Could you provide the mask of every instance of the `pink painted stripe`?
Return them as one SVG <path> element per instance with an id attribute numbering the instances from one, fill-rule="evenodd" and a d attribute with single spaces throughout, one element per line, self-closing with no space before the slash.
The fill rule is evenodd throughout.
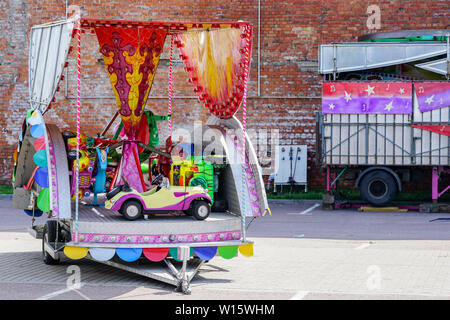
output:
<path id="1" fill-rule="evenodd" d="M 108 243 L 131 244 L 155 244 L 188 243 L 213 242 L 223 241 L 238 240 L 241 238 L 241 234 L 240 230 L 231 231 L 210 233 L 185 234 L 161 235 L 136 235 L 102 234 L 80 233 L 78 238 L 79 242 L 88 243 Z M 74 242 L 76 237 L 73 233 L 72 239 Z"/>

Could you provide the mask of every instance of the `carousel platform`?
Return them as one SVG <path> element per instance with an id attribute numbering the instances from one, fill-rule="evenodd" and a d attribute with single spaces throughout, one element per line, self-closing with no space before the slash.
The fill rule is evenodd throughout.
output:
<path id="1" fill-rule="evenodd" d="M 72 214 L 72 241 L 70 245 L 76 244 L 80 246 L 85 245 L 107 247 L 111 245 L 115 247 L 158 247 L 179 246 L 183 244 L 193 244 L 215 245 L 219 243 L 239 241 L 241 237 L 242 222 L 239 216 L 226 212 L 212 212 L 207 219 L 200 221 L 181 212 L 159 213 L 146 215 L 141 219 L 130 221 L 123 217 L 119 212 L 106 209 L 102 206 L 93 206 L 80 203 L 78 214 L 78 222 L 76 222 L 75 213 Z"/>

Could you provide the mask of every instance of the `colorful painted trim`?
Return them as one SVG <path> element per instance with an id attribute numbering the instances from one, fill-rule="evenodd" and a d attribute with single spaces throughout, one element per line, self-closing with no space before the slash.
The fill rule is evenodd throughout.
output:
<path id="1" fill-rule="evenodd" d="M 153 244 L 176 243 L 214 242 L 221 241 L 239 240 L 241 237 L 241 231 L 239 230 L 232 231 L 209 233 L 187 234 L 156 235 L 127 235 L 119 234 L 112 235 L 101 234 L 79 233 L 78 241 L 82 243 L 105 243 L 128 244 Z M 75 234 L 72 234 L 72 241 L 76 241 Z"/>
<path id="2" fill-rule="evenodd" d="M 425 112 L 441 108 L 450 106 L 450 82 L 431 82 L 423 83 L 417 82 L 419 83 L 414 83 L 415 92 L 417 96 L 419 108 L 420 112 Z"/>
<path id="3" fill-rule="evenodd" d="M 412 114 L 412 83 L 388 82 L 324 82 L 322 89 L 322 112 L 325 114 Z"/>
<path id="4" fill-rule="evenodd" d="M 58 218 L 59 216 L 58 192 L 57 180 L 56 167 L 56 159 L 52 140 L 49 134 L 47 133 L 48 142 L 49 164 L 49 182 L 51 185 L 50 192 L 51 190 L 51 209 L 54 217 Z"/>
<path id="5" fill-rule="evenodd" d="M 89 252 L 92 258 L 98 261 L 106 261 L 111 259 L 116 255 L 125 262 L 132 262 L 138 260 L 142 255 L 150 261 L 155 262 L 161 261 L 170 255 L 176 260 L 181 261 L 176 257 L 177 248 L 115 248 L 77 247 L 69 246 L 65 246 L 64 253 L 69 259 L 76 260 L 86 257 Z M 244 257 L 249 257 L 253 256 L 253 244 L 244 244 L 242 245 L 212 247 L 191 247 L 190 256 L 194 256 L 194 252 L 201 260 L 210 260 L 215 257 L 217 253 L 224 259 L 230 259 L 238 256 L 238 250 Z"/>

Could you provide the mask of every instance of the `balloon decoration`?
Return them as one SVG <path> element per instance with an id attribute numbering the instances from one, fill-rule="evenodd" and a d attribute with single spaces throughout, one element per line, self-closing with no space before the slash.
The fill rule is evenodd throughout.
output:
<path id="1" fill-rule="evenodd" d="M 24 212 L 31 217 L 38 217 L 42 216 L 43 212 L 40 210 L 35 209 L 33 215 L 33 210 L 26 210 L 25 208 Z"/>
<path id="2" fill-rule="evenodd" d="M 43 188 L 47 188 L 49 187 L 49 183 L 48 168 L 46 167 L 42 167 L 38 169 L 35 174 L 35 181 L 39 186 Z"/>
<path id="3" fill-rule="evenodd" d="M 47 153 L 46 147 L 45 124 L 39 111 L 35 110 L 32 110 L 27 113 L 27 118 L 26 122 L 31 126 L 30 131 L 32 137 L 36 138 L 33 145 L 36 152 L 33 156 L 33 162 L 37 167 L 33 172 L 34 176 L 31 177 L 34 181 L 41 189 L 39 192 L 36 203 L 39 210 L 35 210 L 34 215 L 36 217 L 42 215 L 42 212 L 48 212 L 51 210 L 51 206 L 49 184 L 49 175 Z M 25 210 L 25 213 L 32 216 L 33 212 L 30 210 Z"/>
<path id="4" fill-rule="evenodd" d="M 195 251 L 195 253 L 200 259 L 208 261 L 215 257 L 215 256 L 217 252 L 217 247 L 196 247 L 194 251 Z"/>
<path id="5" fill-rule="evenodd" d="M 239 252 L 243 255 L 247 257 L 249 257 L 253 256 L 253 244 L 246 244 L 244 245 L 240 245 L 239 248 Z"/>
<path id="6" fill-rule="evenodd" d="M 89 248 L 85 247 L 79 247 L 69 246 L 65 246 L 64 249 L 64 253 L 68 258 L 73 260 L 77 260 L 81 259 L 85 257 L 89 251 Z"/>
<path id="7" fill-rule="evenodd" d="M 169 248 L 144 248 L 143 251 L 144 256 L 149 260 L 154 262 L 158 262 L 164 260 L 167 256 L 169 252 Z"/>
<path id="8" fill-rule="evenodd" d="M 113 248 L 90 248 L 89 250 L 89 254 L 90 254 L 92 258 L 98 261 L 107 261 L 113 258 L 115 254 L 116 250 Z"/>
<path id="9" fill-rule="evenodd" d="M 238 251 L 238 247 L 237 245 L 235 246 L 223 246 L 218 248 L 219 255 L 225 259 L 230 259 L 236 256 Z"/>
<path id="10" fill-rule="evenodd" d="M 131 262 L 135 261 L 140 258 L 141 255 L 143 250 L 138 248 L 118 248 L 117 247 L 116 252 L 120 259 L 121 259 L 127 262 Z"/>
<path id="11" fill-rule="evenodd" d="M 45 148 L 44 150 L 40 150 L 35 153 L 33 157 L 33 160 L 36 165 L 40 167 L 47 167 L 47 154 Z"/>
<path id="12" fill-rule="evenodd" d="M 45 150 L 44 149 L 46 148 L 45 137 L 43 134 L 42 136 L 41 136 L 35 140 L 34 145 L 35 151 Z"/>
<path id="13" fill-rule="evenodd" d="M 37 198 L 37 204 L 38 208 L 44 212 L 49 212 L 50 210 L 50 204 L 49 189 L 47 188 L 43 188 L 40 192 Z"/>
<path id="14" fill-rule="evenodd" d="M 42 124 L 37 124 L 32 126 L 30 132 L 32 136 L 32 137 L 37 138 L 41 137 L 44 133 L 44 125 Z"/>
<path id="15" fill-rule="evenodd" d="M 98 261 L 107 261 L 111 259 L 116 255 L 125 262 L 132 262 L 138 260 L 142 255 L 150 261 L 155 262 L 159 262 L 170 256 L 175 260 L 180 262 L 177 253 L 179 249 L 175 247 L 167 248 L 101 248 L 76 247 L 66 246 L 64 252 L 67 257 L 74 260 L 80 259 L 86 256 L 88 252 L 92 258 Z M 253 244 L 244 244 L 244 245 L 200 247 L 190 247 L 190 257 L 195 255 L 202 260 L 208 261 L 214 258 L 218 254 L 225 259 L 230 259 L 236 257 L 238 254 L 238 250 L 244 257 L 249 257 L 253 256 Z M 35 209 L 35 216 L 38 216 Z"/>

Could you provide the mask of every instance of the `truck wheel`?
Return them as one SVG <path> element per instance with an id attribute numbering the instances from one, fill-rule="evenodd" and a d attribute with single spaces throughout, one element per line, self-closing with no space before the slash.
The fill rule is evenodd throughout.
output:
<path id="1" fill-rule="evenodd" d="M 121 212 L 126 219 L 131 220 L 135 220 L 139 219 L 142 215 L 142 206 L 140 202 L 136 200 L 128 200 L 123 204 L 121 208 Z"/>
<path id="2" fill-rule="evenodd" d="M 364 176 L 360 183 L 360 193 L 362 198 L 374 206 L 383 206 L 387 204 L 392 201 L 395 197 L 397 193 L 398 188 L 396 182 L 392 176 L 392 175 L 384 171 L 377 170 L 370 172 Z"/>
<path id="3" fill-rule="evenodd" d="M 47 243 L 51 242 L 55 242 L 57 237 L 57 221 L 53 220 L 48 220 L 50 221 L 47 221 L 44 227 L 42 241 L 42 254 L 44 263 L 48 265 L 54 265 L 59 264 L 59 259 L 54 259 L 49 253 L 45 251 L 44 244 Z"/>
<path id="4" fill-rule="evenodd" d="M 197 219 L 198 220 L 204 220 L 209 216 L 211 209 L 209 202 L 198 200 L 193 203 L 191 212 L 193 217 Z"/>

